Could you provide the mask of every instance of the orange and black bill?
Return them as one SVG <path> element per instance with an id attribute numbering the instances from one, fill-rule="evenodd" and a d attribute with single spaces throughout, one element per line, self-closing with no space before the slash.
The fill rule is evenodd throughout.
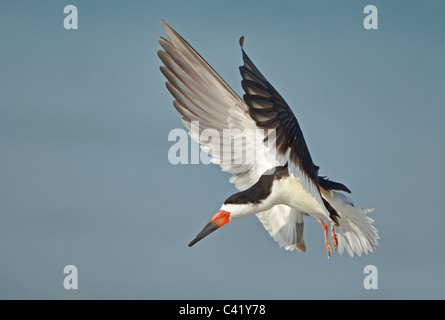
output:
<path id="1" fill-rule="evenodd" d="M 198 234 L 188 245 L 190 247 L 202 239 L 216 230 L 230 221 L 230 213 L 226 211 L 222 210 L 219 210 L 209 221 Z"/>

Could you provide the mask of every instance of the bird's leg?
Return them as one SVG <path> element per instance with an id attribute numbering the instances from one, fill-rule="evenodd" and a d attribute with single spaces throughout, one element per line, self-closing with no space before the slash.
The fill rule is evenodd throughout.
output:
<path id="1" fill-rule="evenodd" d="M 333 243 L 335 250 L 336 251 L 337 251 L 338 245 L 338 240 L 334 230 L 334 224 L 331 224 L 331 234 Z"/>
<path id="2" fill-rule="evenodd" d="M 320 219 L 320 223 L 321 223 L 324 230 L 325 244 L 328 257 L 329 260 L 330 256 L 332 249 L 328 239 L 328 228 L 326 224 L 322 221 Z"/>

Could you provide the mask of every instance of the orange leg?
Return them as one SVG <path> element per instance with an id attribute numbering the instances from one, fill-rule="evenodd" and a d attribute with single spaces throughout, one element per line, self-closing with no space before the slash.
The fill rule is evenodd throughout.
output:
<path id="1" fill-rule="evenodd" d="M 324 222 L 320 220 L 320 224 L 321 223 L 324 230 L 325 242 L 326 249 L 328 257 L 328 259 L 330 258 L 330 254 L 332 251 L 332 249 L 328 239 L 328 227 Z"/>
<path id="2" fill-rule="evenodd" d="M 337 252 L 338 244 L 338 240 L 335 233 L 334 229 L 334 225 L 332 223 L 331 228 L 331 234 L 334 247 Z"/>

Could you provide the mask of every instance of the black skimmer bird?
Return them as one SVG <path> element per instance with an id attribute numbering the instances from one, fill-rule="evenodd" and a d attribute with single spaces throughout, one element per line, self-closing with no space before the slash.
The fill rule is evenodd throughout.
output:
<path id="1" fill-rule="evenodd" d="M 245 92 L 242 100 L 215 71 L 178 33 L 162 20 L 163 25 L 169 40 L 159 36 L 159 42 L 163 49 L 158 51 L 158 55 L 164 65 L 159 68 L 167 79 L 166 86 L 175 99 L 173 105 L 179 113 L 192 138 L 200 143 L 202 149 L 210 154 L 213 163 L 219 164 L 223 171 L 233 174 L 230 180 L 241 191 L 226 199 L 220 209 L 208 222 L 189 245 L 193 245 L 234 218 L 256 215 L 269 233 L 281 246 L 288 250 L 296 249 L 304 252 L 306 247 L 303 235 L 304 217 L 309 216 L 319 221 L 323 227 L 326 250 L 329 258 L 332 250 L 328 234 L 330 228 L 333 246 L 340 255 L 346 250 L 350 256 L 373 252 L 379 238 L 377 229 L 373 225 L 374 221 L 366 215 L 371 209 L 357 208 L 342 192 L 351 193 L 346 186 L 318 175 L 318 167 L 313 162 L 297 119 L 284 99 L 259 71 L 246 54 L 243 48 L 243 36 L 240 41 L 244 65 L 240 67 L 243 88 Z M 233 133 L 229 139 L 201 140 L 199 134 L 208 129 L 221 135 Z M 245 135 L 245 142 L 235 146 L 235 136 L 247 130 L 258 133 L 261 138 L 260 143 L 254 143 L 251 135 Z M 236 150 L 251 156 L 252 161 L 233 161 Z M 230 150 L 231 161 L 222 158 L 226 147 Z M 199 130 L 191 130 L 194 124 Z"/>

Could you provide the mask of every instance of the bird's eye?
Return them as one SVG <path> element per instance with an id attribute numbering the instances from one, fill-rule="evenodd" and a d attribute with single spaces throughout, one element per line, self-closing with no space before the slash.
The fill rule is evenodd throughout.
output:
<path id="1" fill-rule="evenodd" d="M 237 199 L 229 199 L 224 203 L 231 204 L 236 204 L 237 203 Z"/>

